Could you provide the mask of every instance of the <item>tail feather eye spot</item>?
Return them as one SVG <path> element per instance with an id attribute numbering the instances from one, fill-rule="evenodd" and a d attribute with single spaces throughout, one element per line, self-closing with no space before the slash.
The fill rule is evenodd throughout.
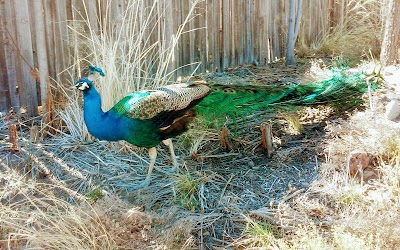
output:
<path id="1" fill-rule="evenodd" d="M 225 88 L 223 91 L 224 93 L 229 94 L 236 94 L 236 91 L 233 89 L 229 88 Z"/>

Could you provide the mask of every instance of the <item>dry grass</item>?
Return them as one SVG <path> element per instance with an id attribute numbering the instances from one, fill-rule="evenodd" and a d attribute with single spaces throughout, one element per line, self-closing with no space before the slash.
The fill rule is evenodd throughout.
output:
<path id="1" fill-rule="evenodd" d="M 376 108 L 375 113 L 368 109 L 364 112 L 357 112 L 347 120 L 339 119 L 333 120 L 326 128 L 328 132 L 325 142 L 325 162 L 320 165 L 320 174 L 305 193 L 300 193 L 288 199 L 284 198 L 278 205 L 269 207 L 269 213 L 261 213 L 261 218 L 249 220 L 247 224 L 251 229 L 246 231 L 240 240 L 234 243 L 239 247 L 247 246 L 256 249 L 395 249 L 400 243 L 399 231 L 400 187 L 400 157 L 399 150 L 400 126 L 398 122 L 387 121 L 384 116 L 385 95 L 390 95 L 390 85 L 374 94 L 372 102 Z M 376 160 L 374 170 L 377 174 L 374 179 L 366 180 L 348 175 L 346 164 L 347 155 L 354 150 L 361 150 L 373 155 Z M 269 218 L 269 228 L 281 229 L 281 234 L 271 234 L 271 230 L 265 226 L 265 218 Z M 260 241 L 260 234 L 264 235 Z"/>
<path id="2" fill-rule="evenodd" d="M 302 34 L 300 34 L 297 52 L 298 56 L 305 56 L 315 54 L 330 56 L 336 56 L 345 55 L 346 59 L 358 61 L 362 56 L 369 58 L 371 52 L 376 57 L 380 52 L 380 40 L 383 29 L 383 24 L 381 12 L 384 8 L 382 1 L 368 0 L 350 0 L 346 1 L 340 1 L 336 4 L 340 6 L 342 14 L 335 17 L 334 24 L 330 30 L 326 30 L 324 34 L 321 34 L 320 39 L 312 43 L 310 47 L 306 46 L 305 37 L 301 37 Z M 327 10 L 321 10 L 322 13 Z"/>
<path id="3" fill-rule="evenodd" d="M 109 197 L 92 204 L 76 197 L 71 197 L 67 195 L 65 187 L 33 182 L 13 169 L 2 169 L 0 176 L 1 187 L 0 192 L 0 248 L 15 249 L 32 249 L 36 248 L 59 249 L 126 249 L 127 242 L 133 249 L 135 245 L 141 247 L 151 243 L 148 242 L 151 219 L 136 209 L 129 206 L 117 198 Z M 67 201 L 68 197 L 73 200 Z"/>
<path id="4" fill-rule="evenodd" d="M 288 127 L 287 129 L 288 133 L 294 135 L 298 135 L 302 133 L 304 128 L 303 124 L 301 122 L 300 118 L 298 114 L 291 112 L 293 113 L 289 113 L 285 114 L 284 118 L 287 122 L 288 123 Z"/>
<path id="5" fill-rule="evenodd" d="M 317 190 L 333 199 L 333 203 L 338 209 L 338 215 L 343 221 L 343 230 L 363 239 L 374 248 L 384 248 L 389 249 L 399 244 L 400 240 L 393 232 L 397 232 L 399 219 L 398 213 L 400 206 L 399 171 L 400 163 L 398 144 L 394 138 L 399 138 L 399 124 L 383 120 L 383 112 L 379 112 L 376 125 L 371 114 L 367 112 L 357 114 L 347 123 L 336 124 L 330 127 L 334 134 L 340 134 L 342 139 L 332 139 L 328 146 L 329 155 L 327 164 L 324 169 L 324 174 L 318 184 L 322 186 Z M 379 160 L 375 170 L 381 172 L 377 179 L 367 182 L 349 177 L 343 169 L 343 155 L 354 149 L 361 149 L 375 156 Z"/>
<path id="6" fill-rule="evenodd" d="M 268 159 L 257 151 L 260 140 L 257 119 L 237 123 L 237 133 L 232 138 L 233 150 L 226 153 L 220 149 L 219 131 L 194 129 L 179 138 L 175 149 L 182 167 L 179 174 L 169 174 L 161 169 L 170 165 L 168 150 L 160 146 L 152 183 L 148 189 L 134 192 L 127 192 L 132 185 L 143 180 L 146 172 L 147 153 L 123 143 L 93 142 L 89 144 L 76 140 L 74 136 L 67 134 L 33 143 L 26 139 L 23 131 L 19 130 L 19 144 L 21 151 L 16 154 L 8 153 L 2 160 L 2 166 L 30 171 L 29 180 L 10 170 L 3 175 L 2 204 L 0 211 L 3 243 L 53 248 L 59 237 L 63 238 L 63 244 L 82 249 L 95 248 L 127 248 L 135 244 L 139 247 L 152 247 L 156 249 L 192 249 L 198 247 L 232 247 L 247 249 L 386 249 L 396 246 L 400 240 L 394 232 L 398 232 L 399 186 L 399 159 L 398 124 L 381 120 L 384 109 L 377 96 L 373 96 L 376 112 L 357 113 L 349 120 L 333 119 L 327 128 L 325 143 L 320 145 L 322 136 L 304 138 L 303 142 L 292 139 L 285 129 L 288 121 L 278 116 L 273 117 L 276 135 L 290 143 L 277 150 L 276 159 Z M 378 179 L 368 182 L 348 176 L 345 168 L 347 153 L 354 149 L 362 149 L 376 156 L 381 175 Z M 321 119 L 325 120 L 330 115 L 311 106 L 297 113 L 307 137 L 316 134 L 307 130 Z M 8 139 L 6 122 L 0 123 L 0 134 L 4 140 Z M 51 175 L 40 177 L 41 169 L 46 169 Z M 108 194 L 120 194 L 128 203 Z M 322 152 L 323 158 L 315 158 L 315 152 Z M 37 227 L 25 223 L 32 220 L 37 223 Z M 4 144 L 1 151 L 5 153 L 8 146 Z M 317 169 L 320 176 L 314 180 Z M 19 197 L 14 202 L 9 197 Z M 143 208 L 151 213 L 140 212 Z M 306 150 L 315 150 L 309 155 Z M 50 184 L 37 184 L 42 181 Z M 137 208 L 131 203 L 141 205 Z"/>

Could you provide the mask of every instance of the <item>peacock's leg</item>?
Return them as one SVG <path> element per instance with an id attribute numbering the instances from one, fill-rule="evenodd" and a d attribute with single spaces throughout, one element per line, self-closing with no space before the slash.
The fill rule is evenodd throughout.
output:
<path id="1" fill-rule="evenodd" d="M 157 155 L 157 152 L 155 147 L 151 147 L 153 148 L 150 148 L 148 152 L 149 152 L 150 162 L 146 178 L 144 182 L 144 183 L 148 183 L 147 184 L 146 188 L 150 183 L 151 179 L 151 175 L 154 167 Z"/>
<path id="2" fill-rule="evenodd" d="M 157 155 L 157 152 L 155 147 L 153 147 L 148 150 L 150 159 L 150 163 L 148 169 L 146 179 L 140 184 L 132 188 L 131 191 L 143 188 L 147 188 L 149 185 L 151 181 L 151 176 L 155 163 Z"/>
<path id="3" fill-rule="evenodd" d="M 171 155 L 173 168 L 172 167 L 171 172 L 176 172 L 178 169 L 178 165 L 175 153 L 174 154 L 174 150 L 172 140 L 171 138 L 167 139 L 162 141 L 162 142 L 169 147 L 170 155 Z"/>

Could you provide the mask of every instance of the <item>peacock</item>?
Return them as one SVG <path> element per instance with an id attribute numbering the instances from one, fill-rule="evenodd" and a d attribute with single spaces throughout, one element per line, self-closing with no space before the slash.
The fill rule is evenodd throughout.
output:
<path id="1" fill-rule="evenodd" d="M 84 107 L 84 120 L 89 132 L 95 137 L 101 140 L 112 141 L 117 141 L 124 140 L 136 146 L 148 148 L 150 162 L 145 180 L 132 189 L 145 188 L 149 186 L 157 155 L 156 146 L 161 142 L 168 146 L 172 160 L 172 171 L 176 171 L 178 166 L 171 138 L 172 138 L 186 131 L 189 123 L 194 118 L 195 112 L 191 109 L 210 93 L 210 88 L 200 82 L 192 82 L 168 85 L 151 90 L 146 90 L 134 92 L 124 97 L 109 110 L 105 113 L 101 107 L 101 98 L 93 83 L 98 76 L 105 76 L 104 72 L 99 68 L 95 66 L 90 66 L 89 77 L 79 79 L 74 86 L 83 93 Z"/>
<path id="2" fill-rule="evenodd" d="M 368 86 L 362 74 L 349 75 L 339 69 L 332 69 L 331 78 L 323 81 L 300 84 L 270 85 L 263 86 L 257 85 L 237 85 L 213 83 L 209 84 L 204 82 L 198 81 L 168 85 L 151 90 L 146 90 L 134 92 L 124 97 L 109 110 L 105 113 L 101 107 L 101 98 L 93 83 L 99 76 L 104 76 L 104 72 L 96 66 L 90 66 L 89 76 L 78 80 L 75 87 L 83 92 L 84 108 L 84 119 L 89 132 L 95 137 L 101 140 L 114 141 L 124 140 L 134 145 L 147 148 L 149 153 L 150 162 L 145 180 L 132 189 L 145 188 L 149 186 L 157 155 L 156 146 L 162 142 L 169 147 L 170 154 L 172 159 L 173 171 L 177 170 L 178 166 L 171 138 L 181 134 L 188 129 L 188 125 L 193 119 L 197 113 L 214 125 L 218 123 L 218 119 L 223 120 L 230 116 L 234 118 L 244 116 L 257 110 L 272 110 L 277 107 L 286 107 L 300 105 L 308 105 L 317 103 L 328 102 L 344 105 L 349 103 L 359 105 L 361 94 L 367 92 Z"/>

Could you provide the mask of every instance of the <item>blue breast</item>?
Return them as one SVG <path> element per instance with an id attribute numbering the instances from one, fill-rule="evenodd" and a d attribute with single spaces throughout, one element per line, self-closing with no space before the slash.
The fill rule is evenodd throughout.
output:
<path id="1" fill-rule="evenodd" d="M 161 140 L 160 131 L 151 121 L 147 120 L 132 119 L 126 116 L 122 116 L 114 111 L 113 109 L 105 113 L 101 108 L 101 99 L 99 94 L 93 87 L 90 90 L 84 93 L 84 117 L 86 125 L 90 133 L 95 137 L 101 140 L 114 141 L 124 140 L 134 145 L 148 148 L 156 146 Z"/>

